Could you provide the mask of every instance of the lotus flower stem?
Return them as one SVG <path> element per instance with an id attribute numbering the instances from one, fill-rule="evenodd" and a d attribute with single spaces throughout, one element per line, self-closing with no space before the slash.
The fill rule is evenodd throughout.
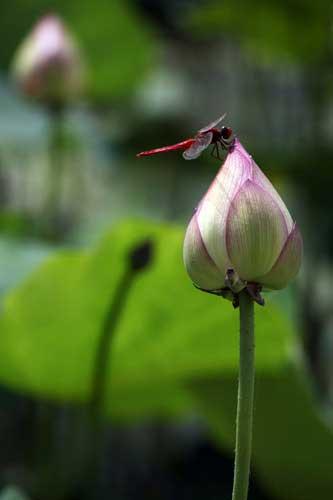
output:
<path id="1" fill-rule="evenodd" d="M 138 273 L 143 271 L 151 263 L 153 251 L 153 244 L 148 238 L 135 246 L 129 252 L 127 265 L 116 289 L 110 304 L 107 309 L 104 320 L 101 326 L 101 332 L 97 348 L 93 367 L 91 391 L 90 402 L 90 412 L 95 426 L 98 426 L 103 412 L 105 402 L 108 379 L 108 367 L 110 359 L 112 344 L 120 318 L 124 310 L 128 296 Z"/>
<path id="2" fill-rule="evenodd" d="M 48 109 L 49 122 L 48 141 L 48 152 L 47 181 L 45 199 L 40 218 L 41 225 L 40 230 L 43 235 L 52 240 L 56 240 L 63 237 L 67 224 L 65 218 L 60 218 L 61 199 L 60 201 L 64 170 L 64 147 L 63 134 L 64 130 L 63 115 L 63 108 L 50 106 Z"/>
<path id="3" fill-rule="evenodd" d="M 252 439 L 253 411 L 254 385 L 255 373 L 254 311 L 254 302 L 246 290 L 242 290 L 239 295 L 240 319 L 240 360 L 236 428 L 236 443 L 235 460 L 234 479 L 232 500 L 246 500 L 248 492 Z"/>
<path id="4" fill-rule="evenodd" d="M 63 112 L 62 108 L 54 107 L 56 108 L 50 108 L 49 115 L 50 122 L 49 143 L 49 179 L 48 194 L 46 202 L 46 212 L 50 217 L 55 216 L 59 206 L 59 201 L 63 169 L 63 146 L 62 142 L 63 120 Z"/>
<path id="5" fill-rule="evenodd" d="M 92 388 L 90 402 L 90 409 L 94 425 L 98 427 L 104 407 L 106 395 L 106 386 L 108 381 L 107 374 L 109 360 L 111 353 L 111 344 L 127 299 L 133 283 L 134 273 L 130 270 L 126 270 L 121 279 L 108 309 L 101 329 L 101 333 L 97 347 L 93 369 L 92 380 Z"/>
<path id="6" fill-rule="evenodd" d="M 91 388 L 90 399 L 87 410 L 90 434 L 88 438 L 89 447 L 89 457 L 86 470 L 93 471 L 95 475 L 100 466 L 101 451 L 104 444 L 104 431 L 103 416 L 107 395 L 107 389 L 110 382 L 109 374 L 108 370 L 112 353 L 113 342 L 119 322 L 126 306 L 126 302 L 128 298 L 138 273 L 143 271 L 151 262 L 153 254 L 153 243 L 147 239 L 134 246 L 129 252 L 126 266 L 114 293 L 109 305 L 106 308 L 104 320 L 101 325 L 101 329 L 92 368 Z"/>

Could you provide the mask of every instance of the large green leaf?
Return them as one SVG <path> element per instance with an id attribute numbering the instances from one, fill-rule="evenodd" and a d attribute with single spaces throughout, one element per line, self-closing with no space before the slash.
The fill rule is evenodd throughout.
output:
<path id="1" fill-rule="evenodd" d="M 237 369 L 237 312 L 233 310 L 229 302 L 198 292 L 191 284 L 184 270 L 181 257 L 183 229 L 144 223 L 128 223 L 117 228 L 108 235 L 97 249 L 90 252 L 64 252 L 48 260 L 20 287 L 7 297 L 0 323 L 1 338 L 0 347 L 0 379 L 11 386 L 43 396 L 84 401 L 89 398 L 94 357 L 104 318 L 125 268 L 127 251 L 136 243 L 149 236 L 156 242 L 155 259 L 151 268 L 139 275 L 131 289 L 114 339 L 107 390 L 107 411 L 119 416 L 138 414 L 145 408 L 166 414 L 187 407 L 189 398 L 181 387 L 184 381 L 222 372 L 234 374 Z M 257 364 L 259 369 L 270 370 L 284 362 L 286 340 L 291 333 L 289 322 L 273 307 L 258 310 L 257 330 L 258 342 Z"/>

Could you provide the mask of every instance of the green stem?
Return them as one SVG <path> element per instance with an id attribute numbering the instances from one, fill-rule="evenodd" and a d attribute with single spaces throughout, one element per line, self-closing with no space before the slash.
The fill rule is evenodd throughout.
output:
<path id="1" fill-rule="evenodd" d="M 128 268 L 124 273 L 119 283 L 109 307 L 106 313 L 97 347 L 93 369 L 92 380 L 92 387 L 90 401 L 90 410 L 94 423 L 98 426 L 102 413 L 106 394 L 106 385 L 108 381 L 107 374 L 111 348 L 111 345 L 119 319 L 124 308 L 126 300 L 132 285 L 134 276 L 132 269 Z"/>
<path id="2" fill-rule="evenodd" d="M 90 414 L 95 426 L 100 422 L 106 397 L 106 391 L 108 380 L 108 368 L 110 361 L 112 343 L 120 317 L 123 312 L 129 294 L 137 273 L 142 271 L 149 265 L 152 254 L 152 242 L 147 239 L 134 246 L 129 252 L 128 257 L 127 265 L 114 293 L 103 322 L 100 337 L 98 343 L 93 367 L 91 393 L 90 400 Z"/>
<path id="3" fill-rule="evenodd" d="M 47 184 L 45 190 L 45 199 L 40 216 L 40 225 L 39 230 L 43 237 L 53 240 L 57 240 L 62 239 L 65 233 L 67 222 L 64 216 L 60 214 L 60 201 L 64 170 L 64 161 L 63 110 L 62 106 L 52 106 L 50 105 L 48 109 L 49 122 L 48 141 L 48 157 Z"/>
<path id="4" fill-rule="evenodd" d="M 126 269 L 120 280 L 120 281 L 108 308 L 103 322 L 95 356 L 93 367 L 91 391 L 87 414 L 89 427 L 87 428 L 88 436 L 88 452 L 87 461 L 85 464 L 85 474 L 89 476 L 96 476 L 101 464 L 101 460 L 104 443 L 104 429 L 103 412 L 105 403 L 107 396 L 107 385 L 109 382 L 109 375 L 108 371 L 114 336 L 130 290 L 133 283 L 134 275 L 132 269 Z"/>
<path id="5" fill-rule="evenodd" d="M 253 407 L 254 386 L 255 372 L 254 355 L 255 351 L 254 336 L 254 301 L 244 289 L 239 295 L 240 307 L 240 361 L 236 429 L 236 444 L 235 461 L 234 480 L 232 500 L 246 500 L 248 492 L 252 439 Z"/>
<path id="6" fill-rule="evenodd" d="M 55 216 L 59 208 L 59 203 L 63 170 L 64 167 L 63 162 L 64 158 L 63 157 L 63 109 L 56 107 L 49 110 L 50 125 L 49 138 L 49 165 L 48 188 L 45 211 L 50 217 Z"/>

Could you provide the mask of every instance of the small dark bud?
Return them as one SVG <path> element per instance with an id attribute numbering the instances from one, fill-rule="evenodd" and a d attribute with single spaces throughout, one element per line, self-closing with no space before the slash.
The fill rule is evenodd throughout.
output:
<path id="1" fill-rule="evenodd" d="M 131 270 L 135 272 L 140 271 L 147 267 L 151 262 L 153 255 L 153 242 L 150 240 L 145 240 L 133 248 L 129 253 L 129 265 Z"/>

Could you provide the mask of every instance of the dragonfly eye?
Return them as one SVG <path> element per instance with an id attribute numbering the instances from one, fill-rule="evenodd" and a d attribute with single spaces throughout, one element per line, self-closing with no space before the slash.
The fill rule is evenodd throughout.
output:
<path id="1" fill-rule="evenodd" d="M 232 134 L 233 133 L 231 128 L 229 127 L 224 126 L 221 130 L 221 137 L 225 140 L 227 140 L 231 138 Z"/>
<path id="2" fill-rule="evenodd" d="M 229 127 L 223 126 L 220 132 L 222 141 L 225 146 L 230 146 L 233 140 L 233 132 L 231 128 Z"/>

